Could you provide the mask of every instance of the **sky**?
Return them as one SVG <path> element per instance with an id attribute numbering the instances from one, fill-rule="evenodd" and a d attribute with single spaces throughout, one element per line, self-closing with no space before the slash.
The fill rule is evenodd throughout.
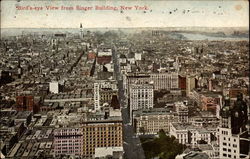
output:
<path id="1" fill-rule="evenodd" d="M 100 28 L 105 27 L 116 28 L 121 27 L 125 28 L 144 27 L 249 27 L 249 8 L 248 1 L 234 0 L 213 0 L 207 1 L 206 0 L 200 1 L 189 0 L 166 1 L 131 1 L 117 1 L 113 0 L 107 1 L 81 0 L 76 1 L 70 0 L 59 1 L 57 0 L 30 1 L 20 0 L 16 1 L 14 0 L 1 0 L 1 28 L 78 28 L 81 22 L 84 28 Z M 75 10 L 47 10 L 45 6 L 52 6 L 61 8 L 61 6 L 69 7 L 73 7 Z M 29 8 L 32 7 L 42 7 L 42 10 L 37 11 L 33 10 L 17 10 L 16 6 Z M 96 6 L 118 7 L 118 10 L 95 10 Z M 93 9 L 88 11 L 76 10 L 75 9 L 77 5 L 84 7 L 93 7 Z M 146 6 L 148 10 L 136 10 L 135 5 L 142 6 Z M 132 10 L 121 10 L 120 6 L 132 7 Z"/>

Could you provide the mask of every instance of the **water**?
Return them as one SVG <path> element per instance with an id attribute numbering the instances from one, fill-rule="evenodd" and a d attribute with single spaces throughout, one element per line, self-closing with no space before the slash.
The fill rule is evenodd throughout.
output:
<path id="1" fill-rule="evenodd" d="M 184 39 L 191 40 L 205 40 L 214 41 L 229 40 L 235 41 L 236 39 L 236 41 L 243 40 L 249 40 L 249 36 L 248 38 L 246 37 L 229 36 L 222 37 L 218 36 L 210 36 L 202 34 L 186 33 L 178 33 L 184 36 L 186 38 Z"/>

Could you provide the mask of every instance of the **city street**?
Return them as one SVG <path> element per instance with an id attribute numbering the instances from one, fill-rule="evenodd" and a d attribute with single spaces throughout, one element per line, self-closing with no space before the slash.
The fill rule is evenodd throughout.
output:
<path id="1" fill-rule="evenodd" d="M 144 159 L 145 157 L 144 152 L 142 148 L 140 143 L 140 139 L 134 135 L 134 132 L 133 127 L 130 122 L 129 112 L 127 106 L 127 101 L 125 93 L 123 86 L 123 82 L 122 75 L 120 71 L 120 66 L 118 58 L 118 54 L 115 47 L 114 48 L 112 54 L 113 59 L 115 76 L 117 81 L 118 81 L 119 97 L 119 101 L 122 108 L 123 129 L 124 144 L 123 145 L 125 153 L 125 158 L 130 159 Z"/>

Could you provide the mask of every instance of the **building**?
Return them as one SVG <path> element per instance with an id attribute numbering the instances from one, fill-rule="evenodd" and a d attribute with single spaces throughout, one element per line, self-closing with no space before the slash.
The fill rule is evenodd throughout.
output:
<path id="1" fill-rule="evenodd" d="M 206 111 L 212 112 L 215 116 L 216 115 L 218 119 L 219 117 L 219 113 L 222 106 L 222 94 L 221 96 L 219 92 L 219 94 L 214 92 L 209 92 L 194 90 L 189 93 L 190 98 L 192 98 L 197 104 L 199 106 L 201 110 Z"/>
<path id="2" fill-rule="evenodd" d="M 164 108 L 152 108 L 154 109 L 142 110 L 138 110 L 133 112 L 133 124 L 136 134 L 157 134 L 162 128 L 164 131 L 165 132 L 169 132 L 170 128 L 170 123 L 176 121 L 177 121 L 177 116 L 176 116 L 168 110 Z"/>
<path id="3" fill-rule="evenodd" d="M 110 88 L 101 88 L 99 92 L 100 96 L 100 105 L 103 105 L 105 103 L 109 103 L 110 105 L 113 96 L 117 96 L 118 94 L 118 90 L 113 90 Z"/>
<path id="4" fill-rule="evenodd" d="M 178 78 L 178 74 L 173 72 L 169 72 L 171 73 L 155 73 L 145 74 L 147 73 L 139 74 L 128 74 L 127 77 L 127 83 L 130 87 L 130 85 L 135 83 L 139 84 L 152 83 L 154 86 L 154 90 L 163 90 L 161 89 L 167 90 L 176 89 L 179 87 Z"/>
<path id="5" fill-rule="evenodd" d="M 175 159 L 209 159 L 209 155 L 205 154 L 207 153 L 201 152 L 194 152 L 192 151 L 186 154 L 184 152 L 183 154 L 177 155 Z"/>
<path id="6" fill-rule="evenodd" d="M 113 96 L 118 94 L 118 91 L 117 86 L 115 81 L 106 81 L 100 80 L 96 83 L 94 83 L 94 110 L 99 110 L 104 103 L 106 103 L 110 104 Z"/>
<path id="7" fill-rule="evenodd" d="M 141 53 L 135 53 L 135 57 L 134 57 L 136 61 L 140 61 L 142 58 L 141 57 Z"/>
<path id="8" fill-rule="evenodd" d="M 134 110 L 142 109 L 146 109 L 153 108 L 153 102 L 154 98 L 153 89 L 153 85 L 151 84 L 135 84 L 130 86 L 130 105 L 131 111 Z"/>
<path id="9" fill-rule="evenodd" d="M 83 132 L 81 128 L 79 127 L 66 127 L 68 128 L 63 128 L 55 129 L 54 132 L 54 152 L 56 156 L 62 154 L 72 155 L 77 156 L 81 156 L 82 154 L 82 149 L 83 145 L 82 144 L 83 136 Z"/>
<path id="10" fill-rule="evenodd" d="M 49 91 L 52 93 L 59 93 L 59 83 L 57 82 L 50 82 L 49 85 Z"/>
<path id="11" fill-rule="evenodd" d="M 243 96 L 242 94 L 238 94 L 237 99 L 233 105 L 233 107 L 230 107 L 230 99 L 225 99 L 225 103 L 220 113 L 221 118 L 220 119 L 219 136 L 220 154 L 220 158 L 249 158 L 249 142 L 247 126 L 248 116 L 247 117 L 248 110 L 246 102 L 243 100 Z"/>
<path id="12" fill-rule="evenodd" d="M 82 154 L 83 152 L 83 157 L 90 158 L 95 156 L 95 152 L 100 148 L 114 147 L 118 147 L 123 148 L 122 121 L 121 117 L 110 117 L 109 119 L 99 120 L 91 120 L 85 121 L 82 123 L 83 137 L 83 144 L 82 142 L 83 147 Z"/>
<path id="13" fill-rule="evenodd" d="M 83 31 L 83 27 L 81 22 L 80 25 L 80 39 L 83 39 L 84 36 Z"/>
<path id="14" fill-rule="evenodd" d="M 99 110 L 100 108 L 100 95 L 99 90 L 100 92 L 100 87 L 98 83 L 94 83 L 94 110 Z"/>
<path id="15" fill-rule="evenodd" d="M 90 51 L 89 53 L 88 51 L 87 59 L 90 60 L 94 60 L 96 57 L 96 53 L 92 51 Z"/>
<path id="16" fill-rule="evenodd" d="M 101 65 L 103 65 L 111 62 L 112 60 L 112 49 L 110 48 L 103 48 L 99 50 L 97 56 L 97 63 Z"/>
<path id="17" fill-rule="evenodd" d="M 186 77 L 184 76 L 179 75 L 178 78 L 179 76 L 179 88 L 185 90 L 186 90 Z"/>
<path id="18" fill-rule="evenodd" d="M 180 86 L 177 85 L 179 85 L 178 80 L 179 80 L 178 78 L 178 74 L 176 73 L 174 73 L 170 72 L 172 73 L 154 73 L 150 74 L 150 81 L 153 81 L 155 91 L 156 90 L 166 89 L 167 90 L 176 89 Z"/>
<path id="19" fill-rule="evenodd" d="M 200 104 L 201 110 L 210 111 L 215 115 L 216 115 L 217 118 L 219 118 L 219 115 L 220 109 L 222 105 L 222 96 L 217 94 L 209 93 L 201 93 L 200 98 L 201 106 Z"/>
<path id="20" fill-rule="evenodd" d="M 229 91 L 229 97 L 232 98 L 237 98 L 237 95 L 240 93 L 244 94 L 242 95 L 246 95 L 250 92 L 246 89 L 248 88 L 230 88 Z"/>
<path id="21" fill-rule="evenodd" d="M 18 111 L 31 111 L 35 113 L 37 113 L 39 111 L 39 107 L 38 103 L 35 103 L 34 101 L 34 97 L 32 96 L 17 96 L 16 98 L 16 102 L 15 109 Z"/>
<path id="22" fill-rule="evenodd" d="M 108 159 L 108 156 L 112 156 L 112 158 L 117 159 L 122 159 L 123 157 L 124 152 L 123 147 L 97 147 L 99 148 L 95 148 L 95 154 L 94 158 L 105 158 L 107 157 Z"/>
<path id="23" fill-rule="evenodd" d="M 178 143 L 189 145 L 196 146 L 199 142 L 204 141 L 209 144 L 211 143 L 211 136 L 214 132 L 214 131 L 207 128 L 202 127 L 198 127 L 193 125 L 189 123 L 182 123 L 172 122 L 174 123 L 170 123 L 170 135 L 175 137 L 180 142 Z"/>
<path id="24" fill-rule="evenodd" d="M 197 88 L 197 79 L 195 77 L 191 76 L 187 76 L 186 79 L 186 95 L 189 96 L 190 96 L 190 92 L 195 88 Z"/>
<path id="25" fill-rule="evenodd" d="M 178 117 L 178 122 L 185 123 L 189 122 L 188 121 L 188 107 L 186 105 L 185 106 L 183 102 L 177 102 L 173 105 L 175 105 L 175 107 Z"/>

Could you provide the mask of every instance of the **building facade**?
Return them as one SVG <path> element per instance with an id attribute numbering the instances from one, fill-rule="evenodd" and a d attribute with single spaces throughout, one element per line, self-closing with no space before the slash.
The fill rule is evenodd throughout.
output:
<path id="1" fill-rule="evenodd" d="M 127 75 L 127 84 L 130 85 L 135 83 L 139 84 L 152 83 L 154 86 L 154 90 L 166 90 L 177 89 L 179 86 L 178 78 L 178 74 L 173 72 L 169 72 L 171 73 L 155 73 L 145 74 L 147 73 L 141 74 L 131 74 Z"/>
<path id="2" fill-rule="evenodd" d="M 243 99 L 243 95 L 238 93 L 237 98 L 237 99 L 233 105 L 233 107 L 230 107 L 230 99 L 227 98 L 223 107 L 220 113 L 221 119 L 220 117 L 219 136 L 220 154 L 220 158 L 248 158 L 249 156 L 249 142 L 247 126 L 248 117 L 247 115 L 249 107 Z"/>
<path id="3" fill-rule="evenodd" d="M 144 84 L 140 85 L 134 84 L 136 85 L 131 85 L 130 90 L 130 106 L 131 110 L 146 109 L 153 108 L 153 102 L 154 98 L 153 89 L 153 85 L 149 84 Z"/>
<path id="4" fill-rule="evenodd" d="M 94 83 L 94 110 L 99 110 L 100 108 L 100 92 L 99 94 L 100 88 L 99 83 Z"/>
<path id="5" fill-rule="evenodd" d="M 150 110 L 143 110 L 135 111 L 133 114 L 133 124 L 136 134 L 157 134 L 162 128 L 165 132 L 169 132 L 170 130 L 170 123 L 175 121 L 177 120 L 177 116 L 163 108 L 154 108 Z"/>
<path id="6" fill-rule="evenodd" d="M 179 142 L 179 143 L 188 145 L 192 145 L 194 146 L 198 144 L 199 142 L 204 141 L 208 143 L 206 144 L 211 144 L 211 134 L 215 132 L 212 130 L 206 129 L 202 127 L 198 127 L 188 123 L 170 123 L 170 135 L 176 137 Z"/>
<path id="7" fill-rule="evenodd" d="M 123 146 L 122 133 L 122 120 L 103 120 L 97 121 L 99 120 L 95 120 L 91 121 L 87 121 L 82 124 L 83 135 L 82 146 L 83 144 L 82 151 L 83 157 L 90 158 L 95 156 L 95 150 L 96 148 L 107 147 L 121 147 Z"/>
<path id="8" fill-rule="evenodd" d="M 82 149 L 83 145 L 82 144 L 83 136 L 83 132 L 81 128 L 79 127 L 66 127 L 68 128 L 63 128 L 55 129 L 54 132 L 54 152 L 56 156 L 58 155 L 65 154 L 69 155 L 82 156 Z"/>

